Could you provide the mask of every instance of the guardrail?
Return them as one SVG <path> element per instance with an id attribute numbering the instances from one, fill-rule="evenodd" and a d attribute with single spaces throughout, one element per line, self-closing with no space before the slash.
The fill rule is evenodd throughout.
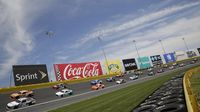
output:
<path id="1" fill-rule="evenodd" d="M 192 69 L 186 72 L 184 76 L 183 82 L 184 88 L 185 98 L 188 112 L 200 112 L 200 104 L 198 104 L 197 100 L 195 96 L 195 95 L 192 90 L 191 85 L 190 79 L 196 69 L 200 69 L 200 67 L 199 67 Z"/>

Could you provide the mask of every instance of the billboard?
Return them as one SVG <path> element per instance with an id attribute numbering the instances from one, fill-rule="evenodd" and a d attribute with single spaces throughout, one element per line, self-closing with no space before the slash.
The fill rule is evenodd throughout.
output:
<path id="1" fill-rule="evenodd" d="M 197 48 L 197 49 L 200 55 L 200 48 Z"/>
<path id="2" fill-rule="evenodd" d="M 150 56 L 151 61 L 153 65 L 154 66 L 163 64 L 162 59 L 160 55 L 153 55 L 155 56 Z"/>
<path id="3" fill-rule="evenodd" d="M 189 58 L 196 56 L 197 56 L 196 52 L 194 51 L 187 51 L 186 53 Z"/>
<path id="4" fill-rule="evenodd" d="M 110 62 L 109 60 L 107 64 L 106 62 L 105 62 L 107 73 L 113 74 L 117 74 L 122 73 L 122 66 L 120 62 L 120 60 L 110 60 Z M 107 65 L 108 64 L 108 67 Z"/>
<path id="5" fill-rule="evenodd" d="M 166 62 L 167 63 L 171 62 L 175 62 L 176 60 L 174 54 L 175 53 L 168 53 L 163 55 Z"/>
<path id="6" fill-rule="evenodd" d="M 86 62 L 84 63 L 80 63 L 64 64 L 54 64 L 54 70 L 56 77 L 57 81 L 66 80 L 70 80 L 84 78 L 96 76 L 98 76 L 104 74 L 102 73 L 102 69 L 100 63 L 101 62 Z"/>
<path id="7" fill-rule="evenodd" d="M 147 56 L 145 56 L 143 57 L 137 58 L 138 64 L 141 70 L 142 69 L 143 69 L 151 67 L 150 60 Z"/>
<path id="8" fill-rule="evenodd" d="M 49 81 L 46 65 L 13 65 L 13 73 L 15 85 L 18 86 L 22 85 L 35 84 L 47 82 L 49 82 Z"/>
<path id="9" fill-rule="evenodd" d="M 187 59 L 188 58 L 185 52 L 186 51 L 177 51 L 176 50 L 175 55 L 177 61 Z"/>
<path id="10" fill-rule="evenodd" d="M 126 59 L 122 60 L 125 70 L 125 71 L 129 71 L 132 70 L 137 69 L 137 65 L 135 59 L 133 58 L 131 59 Z"/>

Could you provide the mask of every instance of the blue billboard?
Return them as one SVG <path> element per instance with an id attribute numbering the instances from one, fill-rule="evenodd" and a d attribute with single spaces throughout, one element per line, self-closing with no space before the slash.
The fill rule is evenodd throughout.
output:
<path id="1" fill-rule="evenodd" d="M 174 54 L 175 53 L 168 53 L 163 55 L 166 62 L 167 63 L 171 62 L 175 62 L 176 60 Z"/>

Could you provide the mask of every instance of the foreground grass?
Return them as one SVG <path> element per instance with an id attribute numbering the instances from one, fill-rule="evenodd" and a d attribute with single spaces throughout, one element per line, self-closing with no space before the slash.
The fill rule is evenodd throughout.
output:
<path id="1" fill-rule="evenodd" d="M 129 112 L 139 104 L 147 97 L 151 94 L 165 82 L 169 80 L 174 76 L 181 73 L 183 71 L 177 71 L 179 72 L 174 72 L 168 75 L 163 76 L 153 80 L 147 81 L 146 82 L 130 86 L 116 91 L 99 96 L 94 98 L 76 103 L 69 105 L 55 110 L 49 111 L 52 112 Z"/>
<path id="2" fill-rule="evenodd" d="M 193 74 L 190 79 L 191 85 L 192 90 L 195 95 L 197 98 L 198 103 L 200 104 L 200 67 L 196 67 L 198 68 L 194 69 Z"/>

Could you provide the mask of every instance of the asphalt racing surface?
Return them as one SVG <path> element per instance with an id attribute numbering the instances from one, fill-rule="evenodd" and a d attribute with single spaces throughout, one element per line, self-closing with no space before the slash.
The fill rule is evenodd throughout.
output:
<path id="1" fill-rule="evenodd" d="M 154 75 L 155 76 L 148 76 L 146 71 L 143 72 L 143 75 L 140 76 L 139 79 L 135 80 L 130 80 L 129 77 L 134 74 L 130 74 L 126 75 L 123 77 L 119 77 L 124 79 L 127 81 L 126 83 L 117 85 L 115 82 L 106 82 L 106 80 L 104 79 L 102 79 L 103 83 L 105 86 L 105 88 L 100 90 L 93 90 L 92 92 L 90 82 L 85 82 L 69 85 L 69 88 L 73 90 L 74 94 L 73 95 L 61 98 L 56 96 L 54 93 L 58 91 L 51 88 L 52 87 L 39 89 L 34 90 L 35 95 L 34 97 L 36 100 L 37 101 L 35 105 L 30 106 L 17 109 L 11 111 L 20 112 L 42 112 L 54 109 L 77 102 L 85 100 L 91 98 L 107 93 L 126 87 L 130 85 L 131 85 L 147 81 L 147 80 L 151 80 L 161 76 L 166 75 L 171 72 L 174 71 L 178 71 L 184 69 L 182 68 L 187 68 L 198 65 L 200 64 L 199 61 L 195 64 L 191 65 L 187 65 L 187 63 L 185 63 L 186 65 L 185 67 L 174 69 L 176 70 L 167 70 L 163 73 Z M 5 112 L 7 103 L 11 102 L 12 101 L 9 97 L 10 93 L 5 93 L 7 94 L 0 94 L 0 112 Z M 116 78 L 117 81 L 120 78 Z"/>

